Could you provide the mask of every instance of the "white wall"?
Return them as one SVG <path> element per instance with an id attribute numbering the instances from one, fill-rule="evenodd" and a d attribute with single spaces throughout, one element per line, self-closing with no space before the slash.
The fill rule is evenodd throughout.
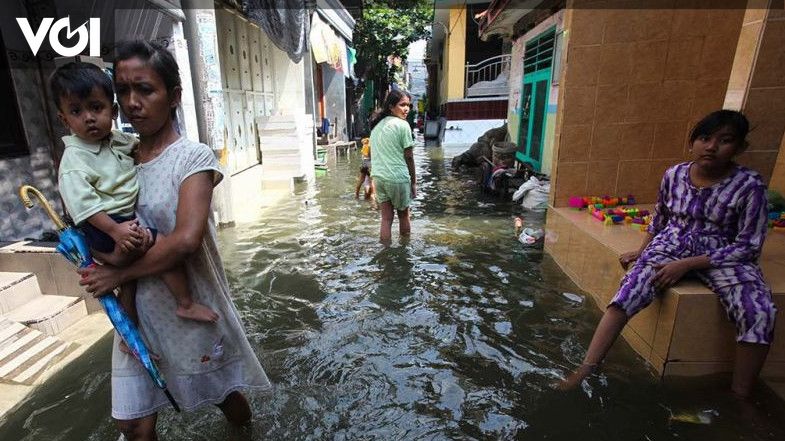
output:
<path id="1" fill-rule="evenodd" d="M 275 68 L 275 106 L 273 114 L 281 115 L 300 114 L 306 114 L 305 101 L 305 74 L 304 63 L 309 60 L 304 60 L 296 64 L 290 60 L 288 56 L 282 51 L 274 47 L 272 49 Z"/>

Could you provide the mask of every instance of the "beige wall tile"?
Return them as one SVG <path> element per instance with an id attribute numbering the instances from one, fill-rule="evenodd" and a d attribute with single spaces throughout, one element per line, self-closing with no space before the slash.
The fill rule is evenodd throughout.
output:
<path id="1" fill-rule="evenodd" d="M 719 35 L 734 35 L 738 37 L 739 31 L 743 24 L 743 21 L 747 6 L 747 0 L 728 0 L 727 2 L 723 2 L 722 7 L 709 10 L 709 36 L 713 38 Z"/>
<path id="2" fill-rule="evenodd" d="M 598 80 L 599 84 L 606 85 L 614 85 L 628 82 L 632 73 L 633 65 L 637 57 L 645 54 L 635 53 L 635 43 L 624 42 L 626 43 L 605 44 L 601 47 L 599 77 Z"/>
<path id="3" fill-rule="evenodd" d="M 605 23 L 603 39 L 603 44 L 621 43 L 625 43 L 643 40 L 646 35 L 646 30 L 645 21 L 635 9 L 617 9 L 611 11 Z"/>
<path id="4" fill-rule="evenodd" d="M 633 329 L 627 326 L 622 330 L 622 336 L 624 339 L 636 353 L 646 360 L 649 360 L 651 353 L 651 346 L 646 343 Z"/>
<path id="5" fill-rule="evenodd" d="M 772 177 L 769 186 L 772 190 L 775 190 L 785 195 L 785 135 L 780 145 L 778 156 L 775 167 L 772 173 Z"/>
<path id="6" fill-rule="evenodd" d="M 772 118 L 772 115 L 781 115 L 785 114 L 785 88 L 762 89 L 752 88 L 749 92 L 748 100 L 746 106 L 748 119 L 762 120 Z"/>
<path id="7" fill-rule="evenodd" d="M 657 123 L 655 129 L 654 140 L 653 157 L 659 160 L 672 158 L 679 159 L 684 158 L 687 141 L 687 131 L 686 122 L 677 122 Z"/>
<path id="8" fill-rule="evenodd" d="M 650 168 L 650 161 L 621 161 L 619 167 L 619 175 L 617 183 L 617 192 L 620 194 L 631 194 L 640 199 L 641 193 L 645 191 L 649 180 Z"/>
<path id="9" fill-rule="evenodd" d="M 785 21 L 777 21 L 767 20 L 761 40 L 760 48 L 756 59 L 754 72 L 751 82 L 751 87 L 770 87 L 785 86 Z"/>
<path id="10" fill-rule="evenodd" d="M 579 230 L 575 230 L 571 235 L 569 245 L 567 251 L 567 266 L 573 273 L 576 277 L 576 283 L 583 288 L 585 283 L 581 276 L 586 258 L 586 253 L 590 242 L 587 235 Z"/>
<path id="11" fill-rule="evenodd" d="M 733 365 L 731 361 L 721 362 L 677 362 L 671 361 L 666 363 L 665 370 L 662 376 L 700 376 L 726 372 L 731 372 L 733 369 Z"/>
<path id="12" fill-rule="evenodd" d="M 667 41 L 673 21 L 674 13 L 673 9 L 669 9 L 673 2 L 669 0 L 649 0 L 649 7 L 644 6 L 645 1 L 636 2 L 635 4 L 639 9 L 639 13 L 644 29 L 644 33 L 642 40 L 646 41 L 657 40 Z"/>
<path id="13" fill-rule="evenodd" d="M 739 38 L 740 27 L 734 32 L 713 34 L 704 39 L 698 72 L 698 78 L 703 79 L 717 79 L 722 80 L 727 84 L 729 75 L 733 66 L 737 45 Z"/>
<path id="14" fill-rule="evenodd" d="M 785 128 L 785 88 L 759 89 L 752 88 L 749 92 L 744 111 L 754 129 L 748 136 L 751 150 L 778 150 Z"/>
<path id="15" fill-rule="evenodd" d="M 709 14 L 707 9 L 701 5 L 696 5 L 696 9 L 689 9 L 688 2 L 680 2 L 680 8 L 674 11 L 671 30 L 671 38 L 678 37 L 678 39 L 693 37 L 698 37 L 706 35 L 708 31 Z"/>
<path id="16" fill-rule="evenodd" d="M 771 179 L 773 171 L 774 171 L 775 163 L 778 152 L 760 152 L 748 151 L 739 156 L 738 161 L 739 163 L 759 172 L 762 176 L 765 182 L 769 182 Z"/>
<path id="17" fill-rule="evenodd" d="M 588 124 L 592 122 L 594 115 L 597 88 L 592 86 L 588 87 L 579 87 L 565 86 L 564 98 L 563 102 L 559 104 L 563 111 L 563 125 L 569 125 Z"/>
<path id="18" fill-rule="evenodd" d="M 640 159 L 649 159 L 652 155 L 655 123 L 631 123 L 622 125 L 621 134 L 621 142 L 619 158 L 623 160 Z"/>
<path id="19" fill-rule="evenodd" d="M 632 328 L 650 348 L 653 346 L 655 334 L 658 322 L 660 311 L 660 301 L 656 298 L 652 303 L 637 314 L 629 321 L 628 326 Z"/>
<path id="20" fill-rule="evenodd" d="M 553 238 L 554 240 L 554 249 L 555 251 L 554 258 L 562 267 L 566 267 L 567 263 L 567 256 L 573 230 L 567 221 L 561 221 L 557 228 L 557 236 Z"/>
<path id="21" fill-rule="evenodd" d="M 614 160 L 608 160 L 604 161 L 589 161 L 587 195 L 611 195 L 616 194 L 616 183 L 618 172 L 618 162 Z"/>
<path id="22" fill-rule="evenodd" d="M 580 163 L 562 163 L 558 165 L 558 173 L 555 184 L 556 191 L 555 198 L 555 206 L 566 206 L 570 196 L 582 196 L 586 194 L 587 187 L 588 163 L 582 162 Z"/>
<path id="23" fill-rule="evenodd" d="M 651 168 L 650 175 L 651 181 L 656 181 L 656 188 L 658 189 L 663 177 L 666 170 L 674 165 L 678 163 L 683 162 L 683 160 L 655 160 L 651 162 Z"/>
<path id="24" fill-rule="evenodd" d="M 767 18 L 768 20 L 785 18 L 785 9 L 783 9 L 774 8 L 768 10 Z M 760 1 L 762 0 L 757 0 Z"/>
<path id="25" fill-rule="evenodd" d="M 596 124 L 618 123 L 623 122 L 625 113 L 625 106 L 627 101 L 628 91 L 628 86 L 625 84 L 614 84 L 610 85 L 601 85 L 597 87 L 597 94 L 594 120 Z"/>
<path id="26" fill-rule="evenodd" d="M 668 53 L 668 40 L 657 40 L 655 41 L 648 41 L 636 42 L 634 50 L 634 59 L 631 76 L 628 81 L 631 83 L 637 83 L 658 82 L 664 80 L 666 62 Z"/>
<path id="27" fill-rule="evenodd" d="M 597 84 L 598 75 L 600 71 L 601 61 L 600 57 L 602 48 L 599 46 L 580 46 L 574 47 L 568 46 L 567 64 L 565 67 L 565 84 L 569 86 L 591 86 Z"/>
<path id="28" fill-rule="evenodd" d="M 735 336 L 734 326 L 726 319 L 724 310 L 713 293 L 709 292 L 705 294 L 692 294 L 680 296 L 669 353 L 669 360 L 722 362 L 732 360 L 734 356 Z M 700 345 L 694 344 L 701 341 Z"/>
<path id="29" fill-rule="evenodd" d="M 604 28 L 604 24 L 609 15 L 609 10 L 599 4 L 595 7 L 589 8 L 577 7 L 571 9 L 572 17 L 570 21 L 567 25 L 570 33 L 569 42 L 569 46 L 577 46 L 598 44 L 602 43 L 602 39 Z"/>
<path id="30" fill-rule="evenodd" d="M 664 78 L 667 80 L 687 80 L 696 79 L 701 70 L 701 56 L 704 39 L 703 37 L 687 37 L 689 38 L 671 40 L 669 45 Z"/>
<path id="31" fill-rule="evenodd" d="M 660 357 L 652 350 L 649 360 L 648 360 L 653 369 L 656 371 L 658 376 L 662 377 L 665 371 L 666 363 L 664 359 Z"/>
<path id="32" fill-rule="evenodd" d="M 633 84 L 629 86 L 629 92 L 624 114 L 624 122 L 651 122 L 652 118 L 652 110 L 661 103 L 662 88 L 660 83 L 642 83 L 640 84 Z"/>
<path id="33" fill-rule="evenodd" d="M 660 309 L 657 320 L 652 346 L 652 352 L 664 360 L 670 360 L 669 354 L 670 348 L 680 296 L 673 293 L 673 291 L 667 291 L 660 299 Z"/>
<path id="34" fill-rule="evenodd" d="M 591 138 L 592 126 L 588 124 L 582 125 L 571 125 L 563 127 L 559 145 L 558 160 L 566 162 L 585 161 L 589 159 L 589 154 L 591 143 Z"/>
<path id="35" fill-rule="evenodd" d="M 691 113 L 694 117 L 701 118 L 709 113 L 723 108 L 723 104 L 725 100 L 727 89 L 727 75 L 724 80 L 698 80 L 696 83 L 695 96 L 692 105 Z"/>
<path id="36" fill-rule="evenodd" d="M 590 153 L 590 161 L 597 161 L 618 160 L 621 147 L 622 124 L 603 124 L 596 126 L 593 132 Z"/>
<path id="37" fill-rule="evenodd" d="M 664 81 L 662 89 L 662 94 L 659 98 L 656 108 L 650 109 L 656 119 L 664 121 L 685 120 L 691 117 L 691 110 L 695 92 L 695 81 L 675 81 Z"/>
<path id="38" fill-rule="evenodd" d="M 781 140 L 785 131 L 785 114 L 778 118 L 778 115 L 772 115 L 768 118 L 763 120 L 757 120 L 755 123 L 751 118 L 750 121 L 753 129 L 748 135 L 747 139 L 749 143 L 749 150 L 756 151 L 778 151 L 779 140 Z"/>

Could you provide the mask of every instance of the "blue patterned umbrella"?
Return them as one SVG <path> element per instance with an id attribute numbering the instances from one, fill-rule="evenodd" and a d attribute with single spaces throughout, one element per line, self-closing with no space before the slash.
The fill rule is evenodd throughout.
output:
<path id="1" fill-rule="evenodd" d="M 161 388 L 171 403 L 175 410 L 179 412 L 180 408 L 168 390 L 165 379 L 158 369 L 136 326 L 122 308 L 116 296 L 111 292 L 103 295 L 98 298 L 115 329 L 136 358 L 146 370 L 157 387 Z M 54 211 L 40 191 L 30 185 L 23 185 L 19 190 L 19 195 L 24 205 L 28 208 L 32 207 L 33 203 L 29 196 L 30 192 L 39 199 L 40 203 L 57 228 L 60 241 L 56 248 L 58 252 L 64 256 L 75 265 L 81 268 L 91 267 L 95 265 L 84 237 L 80 231 L 66 225 Z"/>

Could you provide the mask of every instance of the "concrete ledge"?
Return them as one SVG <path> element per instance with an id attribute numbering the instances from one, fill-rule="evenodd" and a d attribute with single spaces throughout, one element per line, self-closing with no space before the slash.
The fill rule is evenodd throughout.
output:
<path id="1" fill-rule="evenodd" d="M 678 283 L 631 320 L 622 335 L 634 350 L 652 365 L 660 375 L 698 375 L 732 371 L 735 346 L 735 327 L 727 319 L 724 311 L 713 292 L 695 278 Z M 583 211 L 550 207 L 547 215 L 545 249 L 577 285 L 592 296 L 599 307 L 603 310 L 618 288 L 624 272 L 618 262 L 619 254 L 638 249 L 644 234 L 627 226 L 605 226 Z M 774 300 L 781 311 L 785 308 L 785 234 L 771 232 L 766 241 L 760 263 L 766 280 L 772 289 Z M 785 369 L 785 326 L 778 322 L 775 332 L 775 340 L 763 371 L 764 376 L 781 376 Z"/>
<path id="2" fill-rule="evenodd" d="M 79 283 L 79 277 L 73 265 L 55 251 L 56 243 L 46 244 L 34 244 L 23 241 L 1 248 L 0 249 L 0 272 L 15 272 L 32 273 L 36 276 L 41 293 L 45 295 L 79 296 L 85 301 L 88 314 L 103 311 L 98 300 L 86 293 Z"/>

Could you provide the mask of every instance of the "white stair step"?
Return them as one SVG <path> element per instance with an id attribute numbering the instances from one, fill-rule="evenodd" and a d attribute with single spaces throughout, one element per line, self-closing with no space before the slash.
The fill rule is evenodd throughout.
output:
<path id="1" fill-rule="evenodd" d="M 15 322 L 4 320 L 0 325 L 0 349 L 3 348 L 6 341 L 7 340 L 11 341 L 11 337 L 18 333 L 26 328 L 25 326 Z"/>
<path id="2" fill-rule="evenodd" d="M 7 358 L 43 334 L 39 331 L 29 328 L 23 326 L 24 330 L 8 339 L 10 344 L 5 345 L 0 351 L 0 362 Z"/>
<path id="3" fill-rule="evenodd" d="M 16 374 L 15 372 L 10 373 L 9 376 L 11 381 L 19 383 L 31 383 L 39 374 L 43 372 L 54 359 L 64 353 L 69 345 L 63 342 L 58 342 L 60 343 L 47 348 L 48 352 L 28 367 L 22 369 L 20 373 Z"/>
<path id="4" fill-rule="evenodd" d="M 0 272 L 0 315 L 9 312 L 42 295 L 35 275 L 31 273 Z"/>
<path id="5" fill-rule="evenodd" d="M 87 314 L 86 306 L 81 297 L 55 296 L 46 295 L 38 297 L 22 306 L 5 314 L 5 318 L 39 330 L 48 335 L 56 335 L 63 330 Z"/>
<path id="6" fill-rule="evenodd" d="M 15 355 L 15 356 L 0 366 L 0 377 L 4 377 L 18 368 L 31 359 L 51 346 L 62 343 L 54 337 L 46 336 L 23 352 Z"/>

